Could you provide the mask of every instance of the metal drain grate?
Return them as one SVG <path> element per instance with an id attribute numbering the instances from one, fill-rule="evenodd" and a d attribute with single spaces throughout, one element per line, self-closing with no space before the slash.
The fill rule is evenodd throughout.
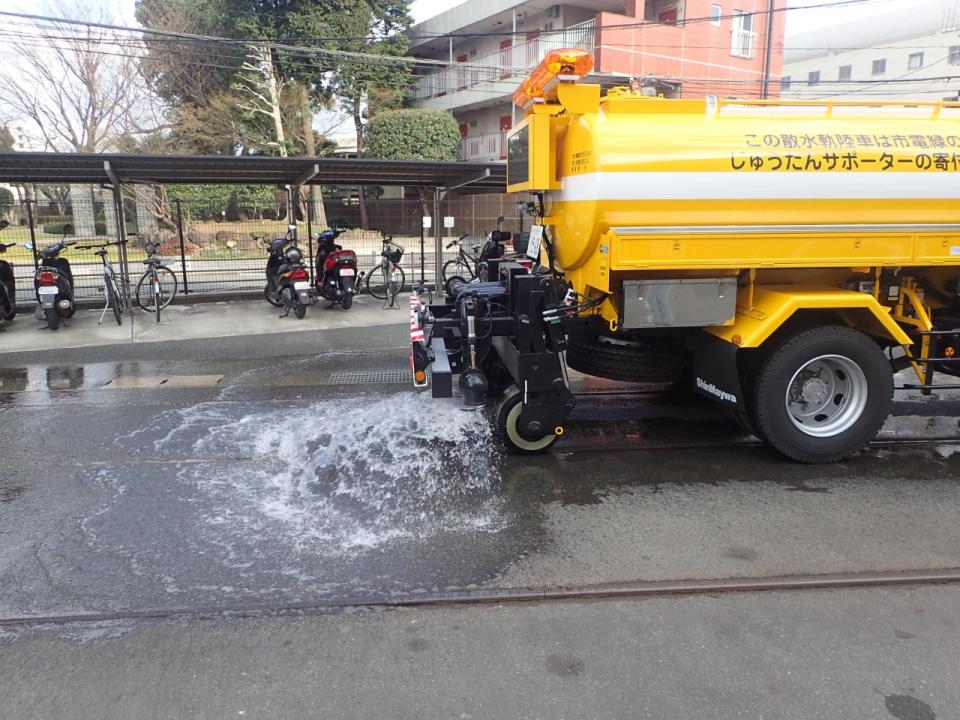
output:
<path id="1" fill-rule="evenodd" d="M 332 373 L 329 380 L 330 384 L 399 384 L 412 382 L 412 374 L 408 369 L 398 371 L 336 371 Z"/>

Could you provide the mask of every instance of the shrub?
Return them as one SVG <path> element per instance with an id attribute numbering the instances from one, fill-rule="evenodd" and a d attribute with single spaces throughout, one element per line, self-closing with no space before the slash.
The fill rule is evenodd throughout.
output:
<path id="1" fill-rule="evenodd" d="M 395 160 L 421 160 L 454 161 L 458 159 L 461 143 L 461 137 L 458 124 L 452 115 L 444 111 L 408 109 L 383 112 L 372 117 L 366 127 L 365 155 L 372 158 Z"/>
<path id="2" fill-rule="evenodd" d="M 65 234 L 70 235 L 74 234 L 74 228 L 72 223 L 61 221 L 51 222 L 43 224 L 42 229 L 45 233 L 56 235 L 60 235 Z"/>

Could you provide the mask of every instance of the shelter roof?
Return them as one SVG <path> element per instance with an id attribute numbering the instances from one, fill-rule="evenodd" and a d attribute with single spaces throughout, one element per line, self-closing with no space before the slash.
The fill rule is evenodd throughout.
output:
<path id="1" fill-rule="evenodd" d="M 76 183 L 109 184 L 113 183 L 244 184 L 294 185 L 305 184 L 335 184 L 432 187 L 477 192 L 504 192 L 506 185 L 506 165 L 496 163 L 373 160 L 364 158 L 344 158 L 203 156 L 15 152 L 0 154 L 0 182 L 37 183 Z"/>

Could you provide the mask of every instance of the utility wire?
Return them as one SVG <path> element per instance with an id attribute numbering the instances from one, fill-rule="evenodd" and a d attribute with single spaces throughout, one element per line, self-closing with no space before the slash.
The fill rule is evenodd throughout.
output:
<path id="1" fill-rule="evenodd" d="M 281 51 L 317 55 L 327 55 L 381 61 L 386 57 L 391 61 L 420 65 L 431 65 L 441 67 L 456 65 L 462 67 L 471 64 L 406 56 L 392 56 L 305 46 L 253 39 L 237 39 L 191 33 L 141 28 L 105 23 L 6 11 L 0 11 L 0 16 L 24 19 L 39 22 L 80 26 L 160 37 L 168 37 L 201 42 L 212 42 L 230 45 L 258 45 Z M 879 0 L 833 0 L 800 8 L 777 8 L 742 14 L 753 16 L 800 10 L 808 10 L 856 5 Z M 664 25 L 664 23 L 648 21 L 607 25 L 604 29 L 622 29 Z M 716 18 L 708 16 L 683 19 L 682 25 L 705 21 L 714 22 Z M 492 35 L 520 34 L 518 33 L 488 33 L 468 34 L 472 37 Z M 731 18 L 741 16 L 741 14 L 732 14 L 721 17 Z M 452 37 L 456 34 L 444 34 L 437 37 Z M 374 38 L 358 38 L 362 40 L 371 40 Z"/>

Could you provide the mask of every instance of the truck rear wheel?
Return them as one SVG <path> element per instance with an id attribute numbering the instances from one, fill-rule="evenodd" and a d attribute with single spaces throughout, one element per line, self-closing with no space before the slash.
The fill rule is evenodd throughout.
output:
<path id="1" fill-rule="evenodd" d="M 496 410 L 496 418 L 498 431 L 503 441 L 511 452 L 522 454 L 537 454 L 545 452 L 556 442 L 560 436 L 552 432 L 540 434 L 535 438 L 519 429 L 519 419 L 523 406 L 523 396 L 517 387 L 513 386 L 505 394 L 499 403 Z"/>
<path id="2" fill-rule="evenodd" d="M 566 359 L 567 365 L 573 369 L 589 375 L 625 382 L 652 383 L 677 382 L 684 368 L 681 353 L 673 341 L 656 338 L 648 338 L 641 341 L 620 341 L 610 338 L 572 335 L 568 337 Z"/>
<path id="3" fill-rule="evenodd" d="M 768 352 L 758 368 L 752 394 L 752 415 L 760 435 L 775 448 L 786 456 L 804 463 L 827 463 L 842 459 L 858 451 L 874 438 L 888 416 L 892 405 L 893 375 L 890 364 L 877 344 L 865 334 L 847 327 L 827 326 L 809 329 L 786 338 Z"/>

